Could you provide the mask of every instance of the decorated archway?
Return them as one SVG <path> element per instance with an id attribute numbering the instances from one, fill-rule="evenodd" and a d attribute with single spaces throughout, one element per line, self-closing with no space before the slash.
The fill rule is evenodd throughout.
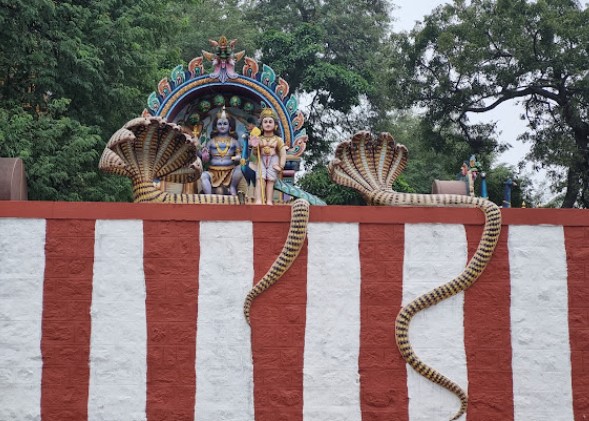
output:
<path id="1" fill-rule="evenodd" d="M 248 122 L 257 122 L 262 109 L 271 108 L 279 120 L 279 133 L 287 146 L 287 161 L 283 175 L 285 181 L 292 182 L 295 173 L 300 167 L 300 160 L 305 149 L 308 138 L 303 127 L 304 115 L 298 108 L 298 103 L 295 96 L 291 95 L 289 84 L 274 71 L 271 67 L 245 55 L 245 51 L 235 52 L 234 48 L 237 40 L 228 40 L 223 35 L 218 41 L 210 40 L 215 52 L 203 51 L 203 55 L 191 60 L 186 70 L 182 64 L 171 70 L 170 76 L 159 81 L 157 89 L 149 95 L 143 116 L 160 116 L 171 122 L 181 125 L 202 141 L 211 133 L 213 117 L 224 107 L 236 120 L 236 131 L 239 137 L 246 133 Z M 210 61 L 215 69 L 210 73 L 205 73 L 204 62 Z M 241 74 L 236 72 L 241 65 Z"/>

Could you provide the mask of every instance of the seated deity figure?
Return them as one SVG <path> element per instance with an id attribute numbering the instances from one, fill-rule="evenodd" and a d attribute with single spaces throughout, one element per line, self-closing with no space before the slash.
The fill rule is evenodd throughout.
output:
<path id="1" fill-rule="evenodd" d="M 227 188 L 230 195 L 237 195 L 237 187 L 240 181 L 243 176 L 241 170 L 237 167 L 241 158 L 241 148 L 235 134 L 235 119 L 224 110 L 217 114 L 213 122 L 213 129 L 209 140 L 204 144 L 200 153 L 203 163 L 209 163 L 208 170 L 201 175 L 201 183 L 202 189 L 205 194 L 211 194 L 215 188 L 215 193 L 223 194 L 223 188 Z"/>
<path id="2" fill-rule="evenodd" d="M 277 119 L 274 113 L 271 109 L 267 108 L 262 111 L 260 116 L 261 122 L 261 136 L 253 135 L 250 138 L 250 145 L 252 149 L 250 156 L 250 168 L 257 172 L 257 181 L 255 191 L 255 198 L 257 204 L 265 203 L 269 205 L 273 205 L 273 193 L 275 181 L 281 174 L 284 168 L 286 161 L 286 146 L 282 138 L 277 135 L 278 128 Z"/>

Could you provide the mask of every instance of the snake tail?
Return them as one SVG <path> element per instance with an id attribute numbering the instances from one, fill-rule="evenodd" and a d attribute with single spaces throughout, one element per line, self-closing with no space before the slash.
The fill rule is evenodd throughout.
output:
<path id="1" fill-rule="evenodd" d="M 461 407 L 452 420 L 456 420 L 465 413 L 468 405 L 468 397 L 462 388 L 434 369 L 421 361 L 415 353 L 409 340 L 409 326 L 412 319 L 417 313 L 465 290 L 472 286 L 483 272 L 491 258 L 500 233 L 501 221 L 500 209 L 493 203 L 483 199 L 456 195 L 441 195 L 440 202 L 455 206 L 460 204 L 477 206 L 485 213 L 485 223 L 483 233 L 477 249 L 464 270 L 454 279 L 416 298 L 400 310 L 395 323 L 395 339 L 400 352 L 403 358 L 413 369 L 426 378 L 452 392 L 460 399 Z M 437 195 L 423 195 L 427 196 L 439 196 Z"/>
<path id="2" fill-rule="evenodd" d="M 309 202 L 303 199 L 296 199 L 292 205 L 291 216 L 291 222 L 286 241 L 281 252 L 273 263 L 268 271 L 260 281 L 250 290 L 245 299 L 243 310 L 247 323 L 250 324 L 250 312 L 253 301 L 258 296 L 278 281 L 289 268 L 299 255 L 305 240 L 307 231 L 307 226 L 309 218 Z"/>
<path id="3" fill-rule="evenodd" d="M 340 143 L 336 149 L 335 158 L 330 162 L 328 169 L 331 177 L 336 183 L 356 189 L 364 196 L 367 202 L 374 205 L 436 207 L 442 206 L 459 207 L 477 207 L 485 214 L 485 220 L 483 233 L 476 251 L 463 271 L 454 279 L 416 298 L 400 309 L 395 324 L 395 338 L 402 358 L 418 373 L 429 380 L 447 389 L 460 399 L 460 408 L 451 420 L 456 420 L 466 412 L 468 404 L 468 396 L 462 388 L 445 376 L 423 362 L 414 351 L 409 340 L 409 328 L 411 320 L 417 313 L 467 289 L 476 281 L 483 272 L 491 258 L 500 234 L 501 224 L 501 210 L 493 203 L 485 199 L 459 195 L 434 195 L 397 193 L 391 187 L 393 182 L 405 167 L 408 159 L 408 153 L 405 147 L 396 143 L 389 133 L 382 133 L 375 139 L 367 130 L 355 134 L 350 140 Z"/>

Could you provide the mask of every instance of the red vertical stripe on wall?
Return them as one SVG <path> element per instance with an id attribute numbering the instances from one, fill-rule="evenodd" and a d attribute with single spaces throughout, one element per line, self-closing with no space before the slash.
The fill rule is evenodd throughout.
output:
<path id="1" fill-rule="evenodd" d="M 567 258 L 568 290 L 569 322 L 569 335 L 570 341 L 573 399 L 573 407 L 575 420 L 589 419 L 589 227 L 565 227 L 565 239 Z"/>
<path id="2" fill-rule="evenodd" d="M 404 246 L 404 225 L 360 224 L 360 250 L 361 276 L 362 280 L 360 305 L 361 321 L 359 363 L 362 419 L 370 421 L 408 420 L 408 398 L 406 366 L 397 349 L 394 334 L 394 327 L 396 316 L 402 305 L 402 290 Z"/>
<path id="3" fill-rule="evenodd" d="M 47 220 L 46 241 L 45 247 L 46 259 L 44 279 L 42 332 L 41 347 L 43 361 L 41 395 L 41 416 L 44 421 L 59 421 L 69 419 L 83 420 L 87 418 L 89 371 L 90 336 L 91 322 L 90 311 L 92 296 L 92 283 L 94 252 L 94 220 Z"/>
<path id="4" fill-rule="evenodd" d="M 199 226 L 197 222 L 144 221 L 144 267 L 146 286 L 147 354 L 147 394 L 146 411 L 148 420 L 162 420 L 166 419 L 183 420 L 194 419 L 196 384 L 195 366 L 199 261 Z"/>
<path id="5" fill-rule="evenodd" d="M 302 251 L 291 267 L 279 281 L 255 299 L 251 311 L 252 348 L 254 365 L 254 396 L 256 421 L 274 421 L 279 420 L 302 421 L 303 399 L 303 367 L 306 315 L 307 245 L 305 241 Z M 287 236 L 289 223 L 254 223 L 254 285 L 263 277 L 282 249 Z"/>
<path id="6" fill-rule="evenodd" d="M 468 387 L 469 403 L 467 413 L 468 419 L 491 421 L 508 421 L 514 419 L 514 415 L 510 325 L 510 276 L 507 241 L 508 235 L 508 227 L 503 225 L 500 237 L 492 258 L 487 267 L 474 286 L 466 291 L 464 302 L 464 331 L 469 383 Z M 479 244 L 483 229 L 477 226 L 466 226 L 470 259 Z"/>

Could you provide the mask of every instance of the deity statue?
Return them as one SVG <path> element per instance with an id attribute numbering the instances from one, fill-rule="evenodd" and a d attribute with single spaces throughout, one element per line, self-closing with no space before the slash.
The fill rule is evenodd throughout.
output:
<path id="1" fill-rule="evenodd" d="M 241 156 L 241 148 L 235 134 L 235 119 L 226 112 L 224 107 L 221 112 L 217 114 L 213 122 L 213 129 L 209 140 L 204 144 L 200 153 L 203 163 L 209 163 L 208 170 L 201 175 L 201 183 L 202 189 L 205 194 L 211 194 L 215 188 L 215 193 L 227 187 L 230 195 L 237 196 L 237 187 L 243 175 L 241 170 L 236 167 L 240 162 Z"/>
<path id="2" fill-rule="evenodd" d="M 282 138 L 277 135 L 278 128 L 277 119 L 274 113 L 271 109 L 267 108 L 262 111 L 260 116 L 261 122 L 261 136 L 256 132 L 252 132 L 249 143 L 252 148 L 250 156 L 250 168 L 256 171 L 256 175 L 257 181 L 255 189 L 256 204 L 260 204 L 265 203 L 269 205 L 273 205 L 273 197 L 274 185 L 277 179 L 283 171 L 286 161 L 286 146 Z"/>
<path id="3" fill-rule="evenodd" d="M 460 172 L 455 179 L 465 182 L 467 194 L 475 198 L 474 185 L 479 173 L 480 163 L 476 161 L 475 155 L 471 155 L 469 161 L 463 161 Z M 484 186 L 486 190 L 486 180 Z M 486 194 L 486 191 L 485 192 L 482 194 Z"/>
<path id="4" fill-rule="evenodd" d="M 235 71 L 235 65 L 244 55 L 246 51 L 234 52 L 234 48 L 237 40 L 235 39 L 229 41 L 225 36 L 221 36 L 220 41 L 209 40 L 210 44 L 214 47 L 214 53 L 202 51 L 204 56 L 207 60 L 211 61 L 214 67 L 214 71 L 208 76 L 214 79 L 219 79 L 223 84 L 229 79 L 234 79 L 238 77 L 238 75 Z"/>

